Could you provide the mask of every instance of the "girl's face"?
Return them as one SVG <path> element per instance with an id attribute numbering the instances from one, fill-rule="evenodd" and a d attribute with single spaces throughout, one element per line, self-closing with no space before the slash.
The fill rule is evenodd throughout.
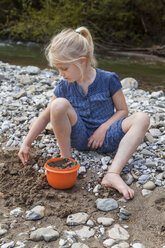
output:
<path id="1" fill-rule="evenodd" d="M 75 81 L 79 83 L 82 79 L 82 74 L 86 71 L 84 70 L 86 67 L 86 59 L 87 58 L 84 57 L 80 58 L 77 65 L 73 63 L 59 63 L 54 66 L 58 69 L 60 75 L 69 82 L 73 82 Z"/>
<path id="2" fill-rule="evenodd" d="M 79 67 L 72 63 L 58 63 L 60 64 L 56 64 L 56 68 L 58 69 L 60 76 L 61 76 L 69 82 L 72 82 L 77 81 L 77 82 L 81 80 L 81 73 Z"/>

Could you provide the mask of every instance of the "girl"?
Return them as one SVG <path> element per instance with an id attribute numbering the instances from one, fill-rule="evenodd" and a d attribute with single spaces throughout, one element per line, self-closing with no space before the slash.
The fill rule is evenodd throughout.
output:
<path id="1" fill-rule="evenodd" d="M 127 162 L 143 139 L 149 124 L 149 117 L 144 113 L 137 113 L 127 118 L 128 110 L 124 96 L 121 89 L 122 87 L 118 76 L 114 73 L 101 70 L 96 68 L 96 61 L 94 57 L 94 47 L 91 35 L 87 28 L 81 27 L 75 30 L 70 29 L 64 30 L 53 38 L 46 50 L 47 57 L 51 66 L 56 67 L 63 78 L 59 83 L 54 91 L 54 95 L 44 112 L 38 118 L 33 125 L 23 143 L 18 154 L 18 155 L 24 165 L 30 158 L 30 147 L 35 138 L 39 135 L 50 121 L 59 146 L 62 157 L 71 157 L 71 146 L 79 150 L 95 150 L 99 152 L 110 152 L 117 151 L 113 161 L 102 181 L 102 186 L 112 187 L 116 189 L 127 199 L 133 198 L 135 192 L 128 186 L 127 186 L 120 176 L 121 171 Z"/>

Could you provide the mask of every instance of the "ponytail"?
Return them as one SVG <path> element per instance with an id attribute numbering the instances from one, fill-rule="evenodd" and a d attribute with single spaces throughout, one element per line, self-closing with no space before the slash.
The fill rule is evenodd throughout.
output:
<path id="1" fill-rule="evenodd" d="M 96 67 L 97 62 L 94 56 L 94 46 L 92 37 L 88 29 L 84 27 L 80 27 L 75 30 L 71 29 L 67 29 L 62 31 L 54 37 L 49 45 L 46 49 L 46 56 L 51 66 L 53 66 L 57 63 L 74 63 L 82 57 L 86 57 L 88 62 L 91 66 Z"/>

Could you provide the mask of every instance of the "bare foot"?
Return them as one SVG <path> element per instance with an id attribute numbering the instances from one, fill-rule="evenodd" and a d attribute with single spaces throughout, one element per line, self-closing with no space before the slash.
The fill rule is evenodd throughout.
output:
<path id="1" fill-rule="evenodd" d="M 123 194 L 124 198 L 127 200 L 132 199 L 134 196 L 134 192 L 123 180 L 120 176 L 119 174 L 113 173 L 107 173 L 104 177 L 101 183 L 102 186 L 115 188 L 117 190 L 122 194 Z"/>

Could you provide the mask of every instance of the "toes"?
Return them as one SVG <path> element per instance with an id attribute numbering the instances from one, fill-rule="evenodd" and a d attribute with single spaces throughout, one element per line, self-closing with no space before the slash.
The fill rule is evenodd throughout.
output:
<path id="1" fill-rule="evenodd" d="M 134 191 L 131 189 L 125 189 L 127 190 L 123 191 L 123 195 L 126 200 L 132 199 L 134 196 Z"/>

